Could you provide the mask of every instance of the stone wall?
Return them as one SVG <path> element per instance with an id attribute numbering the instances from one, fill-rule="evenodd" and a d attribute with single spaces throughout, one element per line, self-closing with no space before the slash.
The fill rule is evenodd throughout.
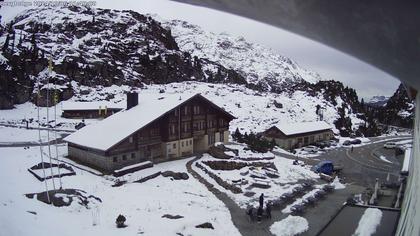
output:
<path id="1" fill-rule="evenodd" d="M 198 162 L 196 162 L 196 166 L 202 170 L 212 178 L 221 186 L 226 189 L 236 194 L 241 193 L 242 193 L 242 189 L 238 187 L 228 183 L 212 172 L 206 168 Z"/>

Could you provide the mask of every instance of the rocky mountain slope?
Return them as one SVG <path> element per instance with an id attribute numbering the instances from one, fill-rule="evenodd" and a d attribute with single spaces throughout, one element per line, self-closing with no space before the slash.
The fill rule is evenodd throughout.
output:
<path id="1" fill-rule="evenodd" d="M 409 98 L 404 86 L 401 83 L 396 91 L 389 99 L 387 102 L 375 115 L 380 122 L 384 124 L 399 126 L 409 128 L 413 128 L 414 113 L 415 105 L 413 100 Z"/>
<path id="2" fill-rule="evenodd" d="M 200 81 L 208 81 L 210 77 L 213 82 L 229 82 L 241 84 L 246 84 L 245 79 L 234 71 L 209 60 L 192 56 L 187 52 L 180 51 L 170 31 L 163 28 L 160 23 L 147 16 L 131 11 L 121 11 L 97 9 L 93 10 L 80 7 L 71 7 L 67 8 L 37 8 L 31 9 L 16 17 L 1 33 L 0 42 L 2 46 L 2 55 L 0 59 L 0 108 L 10 108 L 17 103 L 22 103 L 34 98 L 34 90 L 40 82 L 40 89 L 44 91 L 49 88 L 47 84 L 48 73 L 47 66 L 51 56 L 54 69 L 53 82 L 59 85 L 59 100 L 67 99 L 73 95 L 75 84 L 92 86 L 99 85 L 107 86 L 124 84 L 139 87 L 144 84 L 155 83 L 166 83 L 193 80 Z M 40 105 L 45 105 L 46 101 L 41 100 Z"/>
<path id="3" fill-rule="evenodd" d="M 248 83 L 254 84 L 266 91 L 272 91 L 281 90 L 298 82 L 304 82 L 315 83 L 321 79 L 320 75 L 300 67 L 297 63 L 288 58 L 278 54 L 270 49 L 257 44 L 248 42 L 242 37 L 233 37 L 226 33 L 218 34 L 202 30 L 199 26 L 191 24 L 187 22 L 178 20 L 168 21 L 162 24 L 171 29 L 175 39 L 181 49 L 191 54 L 200 58 L 207 58 L 235 70 L 244 77 L 245 77 Z"/>

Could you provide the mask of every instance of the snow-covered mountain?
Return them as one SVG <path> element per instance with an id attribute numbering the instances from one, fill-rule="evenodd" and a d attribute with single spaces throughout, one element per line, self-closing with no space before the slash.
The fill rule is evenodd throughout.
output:
<path id="1" fill-rule="evenodd" d="M 270 49 L 260 45 L 248 42 L 242 37 L 233 37 L 226 33 L 218 34 L 202 30 L 200 27 L 181 20 L 172 20 L 174 21 L 164 22 L 164 26 L 169 27 L 180 49 L 200 58 L 206 58 L 219 63 L 229 68 L 233 69 L 246 78 L 248 83 L 255 84 L 269 91 L 274 87 L 278 88 L 304 81 L 311 83 L 315 83 L 321 79 L 320 75 L 314 72 L 305 69 L 301 67 L 295 62 L 290 59 L 279 54 Z"/>
<path id="2" fill-rule="evenodd" d="M 369 105 L 377 107 L 381 107 L 385 105 L 389 99 L 391 97 L 380 95 L 376 95 L 378 96 L 374 96 L 368 99 L 365 103 Z"/>

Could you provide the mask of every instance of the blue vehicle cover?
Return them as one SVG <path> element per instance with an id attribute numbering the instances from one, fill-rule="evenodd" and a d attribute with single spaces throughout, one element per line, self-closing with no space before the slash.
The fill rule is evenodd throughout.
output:
<path id="1" fill-rule="evenodd" d="M 327 160 L 319 162 L 317 165 L 316 165 L 312 167 L 312 171 L 316 172 L 317 173 L 321 173 L 329 175 L 333 174 L 334 168 L 332 161 Z"/>

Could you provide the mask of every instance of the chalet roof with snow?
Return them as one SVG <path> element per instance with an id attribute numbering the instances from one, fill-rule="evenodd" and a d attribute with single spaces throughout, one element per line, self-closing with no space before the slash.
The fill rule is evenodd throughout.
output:
<path id="1" fill-rule="evenodd" d="M 272 127 L 278 128 L 277 129 L 279 130 L 287 136 L 291 136 L 296 135 L 307 133 L 318 132 L 327 130 L 331 130 L 332 128 L 329 124 L 324 121 L 316 121 L 314 122 L 307 122 L 278 124 Z"/>
<path id="2" fill-rule="evenodd" d="M 102 101 L 82 102 L 69 102 L 67 101 L 63 103 L 63 107 L 62 110 L 65 111 L 85 110 L 99 110 L 99 108 L 104 109 L 105 107 L 108 109 L 124 109 L 125 107 L 125 103 L 115 103 L 106 101 Z"/>
<path id="3" fill-rule="evenodd" d="M 229 117 L 233 119 L 236 118 L 210 101 L 200 94 L 185 94 L 179 95 L 163 94 L 152 94 L 140 95 L 139 93 L 139 101 L 138 105 L 128 110 L 123 110 L 95 124 L 89 125 L 66 137 L 64 141 L 82 146 L 104 151 L 109 149 L 142 128 L 159 118 L 169 113 L 179 106 L 180 106 L 194 98 L 198 97 L 208 102 L 209 104 Z"/>

